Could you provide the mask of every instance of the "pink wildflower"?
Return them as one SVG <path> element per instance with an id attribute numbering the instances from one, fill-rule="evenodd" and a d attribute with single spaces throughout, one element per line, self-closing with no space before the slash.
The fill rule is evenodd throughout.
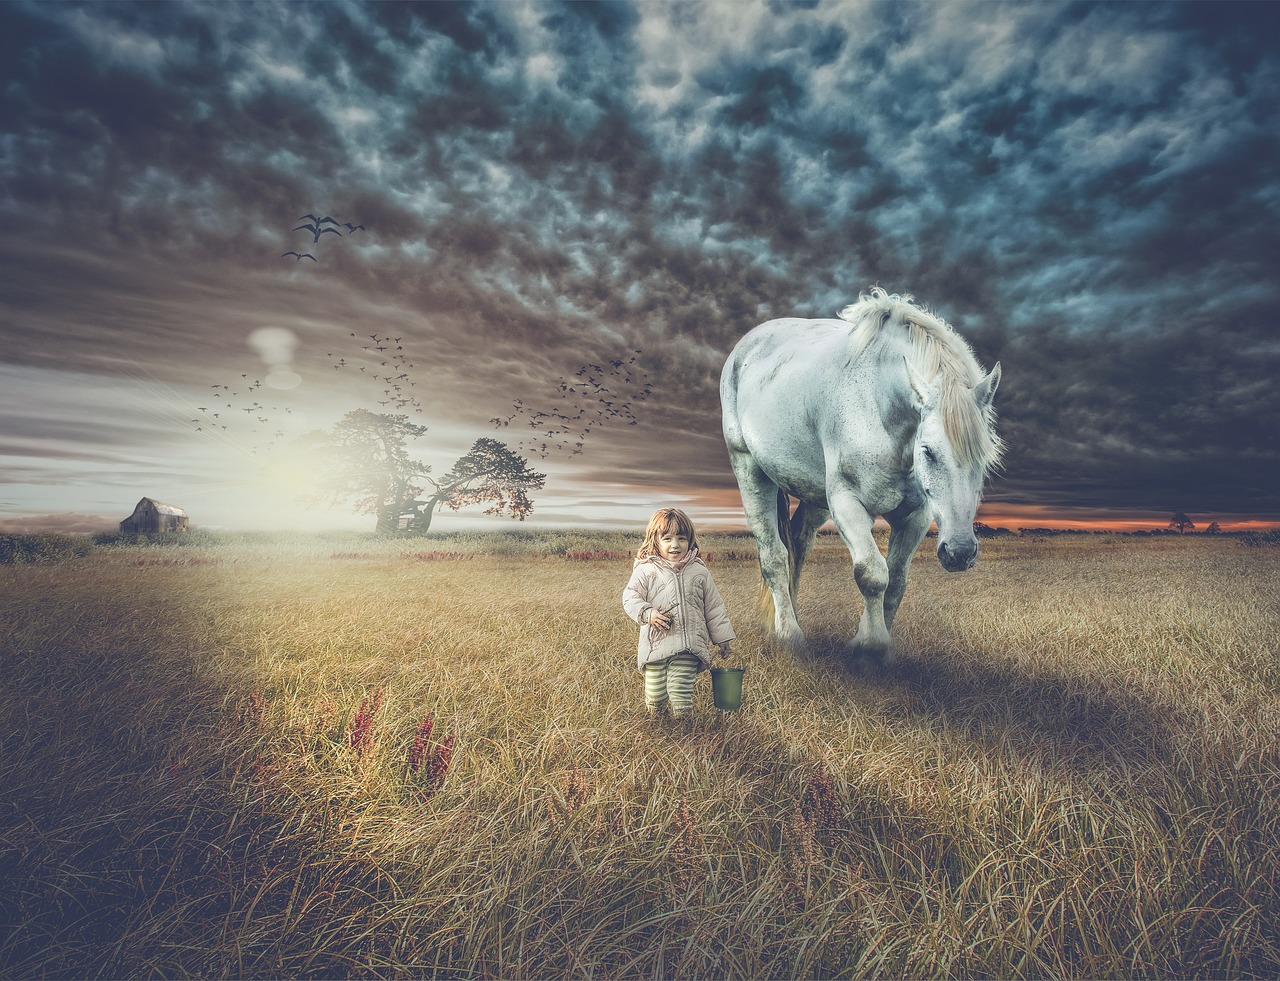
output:
<path id="1" fill-rule="evenodd" d="M 362 757 L 374 747 L 374 719 L 381 707 L 385 691 L 380 686 L 371 698 L 367 696 L 363 699 L 357 711 L 348 734 L 348 745 Z"/>
<path id="2" fill-rule="evenodd" d="M 420 772 L 426 760 L 428 747 L 430 743 L 433 729 L 433 715 L 429 714 L 420 722 L 408 756 L 408 771 L 414 775 Z"/>

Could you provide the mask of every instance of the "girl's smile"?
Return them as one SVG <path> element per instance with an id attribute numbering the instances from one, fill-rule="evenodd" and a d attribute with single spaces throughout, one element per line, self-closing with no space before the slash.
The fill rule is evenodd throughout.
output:
<path id="1" fill-rule="evenodd" d="M 658 540 L 658 546 L 661 556 L 669 561 L 675 561 L 679 559 L 689 551 L 690 545 L 688 536 L 678 533 L 663 533 Z"/>

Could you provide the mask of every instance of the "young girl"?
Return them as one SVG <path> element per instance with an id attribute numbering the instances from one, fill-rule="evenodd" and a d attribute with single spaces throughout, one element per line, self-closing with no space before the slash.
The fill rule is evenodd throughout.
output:
<path id="1" fill-rule="evenodd" d="M 668 701 L 674 719 L 690 718 L 695 675 L 708 667 L 712 658 L 710 644 L 719 644 L 722 656 L 728 655 L 735 635 L 721 597 L 706 566 L 699 557 L 693 524 L 686 514 L 675 508 L 660 508 L 650 520 L 621 601 L 626 614 L 641 626 L 637 659 L 638 668 L 644 675 L 646 704 L 651 717 L 657 718 Z"/>

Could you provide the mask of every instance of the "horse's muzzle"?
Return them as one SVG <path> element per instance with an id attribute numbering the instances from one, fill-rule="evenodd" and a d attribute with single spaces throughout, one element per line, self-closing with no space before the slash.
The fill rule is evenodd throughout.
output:
<path id="1" fill-rule="evenodd" d="M 962 572 L 971 568 L 976 562 L 978 554 L 978 542 L 974 540 L 970 542 L 952 542 L 940 541 L 937 552 L 940 563 L 948 572 Z"/>

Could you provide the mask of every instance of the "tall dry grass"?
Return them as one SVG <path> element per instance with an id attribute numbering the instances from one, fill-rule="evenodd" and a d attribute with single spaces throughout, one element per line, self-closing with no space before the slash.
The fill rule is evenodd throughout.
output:
<path id="1" fill-rule="evenodd" d="M 644 721 L 632 626 L 619 611 L 629 539 L 583 536 L 434 537 L 425 547 L 363 539 L 237 539 L 189 550 L 118 546 L 60 562 L 0 567 L 0 915 L 0 970 L 7 976 L 464 976 L 468 977 L 1129 976 L 1273 976 L 1277 973 L 1278 777 L 1277 555 L 1224 540 L 995 539 L 974 571 L 951 577 L 922 549 L 895 632 L 900 664 L 889 672 L 846 664 L 841 653 L 859 612 L 843 547 L 822 538 L 802 585 L 801 620 L 814 645 L 804 658 L 770 653 L 753 618 L 758 576 L 742 539 L 704 540 L 749 661 L 743 710 L 719 716 L 703 683 L 693 731 L 657 729 Z"/>

